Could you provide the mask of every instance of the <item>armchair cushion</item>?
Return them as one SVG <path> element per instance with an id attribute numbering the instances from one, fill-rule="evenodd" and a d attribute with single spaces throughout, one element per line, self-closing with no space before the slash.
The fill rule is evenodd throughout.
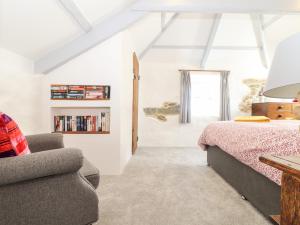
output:
<path id="1" fill-rule="evenodd" d="M 63 139 L 63 135 L 59 133 L 52 133 L 50 134 L 42 134 L 32 135 L 26 136 L 30 149 L 32 153 L 42 152 L 48 150 L 56 150 L 64 147 Z M 83 176 L 84 176 L 95 189 L 98 187 L 100 179 L 99 170 L 86 159 L 84 157 L 83 161 L 83 165 L 79 172 Z"/>
<path id="2" fill-rule="evenodd" d="M 64 148 L 63 137 L 63 135 L 59 133 L 50 133 L 46 134 L 41 134 L 25 136 L 28 142 L 30 150 L 33 153 L 39 152 L 47 150 L 50 150 Z"/>
<path id="3" fill-rule="evenodd" d="M 84 157 L 83 164 L 83 165 L 79 172 L 92 184 L 95 189 L 98 187 L 100 178 L 99 174 L 99 170 L 94 166 L 86 159 Z"/>
<path id="4" fill-rule="evenodd" d="M 23 156 L 0 159 L 0 186 L 5 185 L 16 183 L 24 181 L 31 180 L 44 177 L 64 174 L 79 171 L 83 164 L 83 157 L 81 151 L 77 149 L 67 148 L 62 149 L 58 149 L 54 151 L 46 151 L 28 155 Z"/>
<path id="5" fill-rule="evenodd" d="M 0 158 L 15 156 L 20 155 L 25 155 L 30 153 L 26 139 L 19 128 L 15 121 L 5 114 L 0 112 Z"/>

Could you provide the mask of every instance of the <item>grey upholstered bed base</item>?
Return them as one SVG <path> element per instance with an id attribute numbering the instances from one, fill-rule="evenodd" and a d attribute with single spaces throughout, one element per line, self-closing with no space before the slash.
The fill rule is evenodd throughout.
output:
<path id="1" fill-rule="evenodd" d="M 208 148 L 207 155 L 208 165 L 213 169 L 226 181 L 232 186 L 243 196 L 255 207 L 263 214 L 267 217 L 270 215 L 275 215 L 280 214 L 280 186 L 275 183 L 246 165 L 242 163 L 233 157 L 216 146 L 212 146 Z"/>

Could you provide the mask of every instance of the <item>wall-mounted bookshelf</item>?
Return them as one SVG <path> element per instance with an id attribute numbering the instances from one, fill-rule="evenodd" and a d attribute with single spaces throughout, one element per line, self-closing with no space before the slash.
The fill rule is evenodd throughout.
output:
<path id="1" fill-rule="evenodd" d="M 102 107 L 107 108 L 111 106 L 111 105 L 110 101 L 77 101 L 61 100 L 57 101 L 55 100 L 51 100 L 49 105 L 50 105 L 51 108 L 97 108 Z"/>
<path id="2" fill-rule="evenodd" d="M 67 108 L 59 107 L 52 107 L 51 109 L 52 125 L 51 125 L 53 133 L 74 134 L 110 134 L 110 107 L 82 107 L 84 108 L 78 107 L 71 107 Z"/>
<path id="3" fill-rule="evenodd" d="M 111 112 L 107 111 L 106 112 L 102 111 L 97 115 L 84 115 L 80 116 L 68 115 L 55 115 L 54 118 L 54 125 L 53 123 L 54 132 L 72 134 L 109 134 L 110 132 L 110 113 Z"/>
<path id="4" fill-rule="evenodd" d="M 110 100 L 110 97 L 111 87 L 107 85 L 68 85 L 58 84 L 55 84 L 51 85 L 51 100 L 68 100 L 83 101 L 92 100 L 90 101 L 97 100 Z"/>
<path id="5" fill-rule="evenodd" d="M 74 134 L 110 134 L 110 105 L 109 101 L 102 101 L 105 100 L 110 100 L 110 93 L 111 91 L 110 86 L 104 85 L 65 85 L 55 84 L 50 86 L 51 99 L 50 103 L 51 115 L 51 128 L 53 133 Z"/>

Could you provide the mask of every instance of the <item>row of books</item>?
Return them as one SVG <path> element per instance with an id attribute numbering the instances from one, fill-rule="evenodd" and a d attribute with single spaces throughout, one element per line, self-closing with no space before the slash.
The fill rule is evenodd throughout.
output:
<path id="1" fill-rule="evenodd" d="M 92 100 L 103 100 L 110 99 L 110 86 L 89 85 L 51 85 L 51 99 L 66 99 L 85 100 L 83 99 Z"/>
<path id="2" fill-rule="evenodd" d="M 72 116 L 60 115 L 54 116 L 54 131 L 57 132 L 110 132 L 110 113 L 108 112 L 102 112 L 98 114 L 100 115 L 77 116 Z"/>
<path id="3" fill-rule="evenodd" d="M 68 91 L 68 87 L 66 86 L 51 86 L 51 98 L 54 99 L 63 99 L 67 98 Z"/>
<path id="4" fill-rule="evenodd" d="M 110 97 L 110 86 L 86 86 L 85 93 L 85 98 L 88 99 L 109 99 Z"/>

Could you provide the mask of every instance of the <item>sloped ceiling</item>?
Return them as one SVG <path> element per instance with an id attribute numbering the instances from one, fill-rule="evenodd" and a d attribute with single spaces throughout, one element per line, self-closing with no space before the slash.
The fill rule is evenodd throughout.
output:
<path id="1" fill-rule="evenodd" d="M 100 0 L 74 0 L 74 1 L 83 11 L 87 17 L 89 21 L 94 24 L 102 21 L 109 16 L 114 14 L 120 11 L 135 1 L 133 0 L 109 0 L 111 1 L 105 0 L 106 1 Z"/>
<path id="2" fill-rule="evenodd" d="M 6 48 L 26 57 L 33 59 L 37 58 L 41 55 L 60 44 L 68 41 L 76 35 L 80 34 L 81 31 L 67 14 L 63 10 L 57 2 L 52 0 L 28 0 L 24 1 L 14 0 L 1 0 L 0 15 L 0 46 Z"/>
<path id="3" fill-rule="evenodd" d="M 214 42 L 214 45 L 219 46 L 257 46 L 255 36 L 253 31 L 253 27 L 249 14 L 226 14 L 222 17 L 220 26 L 217 33 L 216 38 Z"/>
<path id="4" fill-rule="evenodd" d="M 156 44 L 161 45 L 206 45 L 207 40 L 209 35 L 209 32 L 213 22 L 214 16 L 213 14 L 208 14 L 204 15 L 192 13 L 193 14 L 180 14 L 178 18 L 174 22 Z"/>
<path id="5" fill-rule="evenodd" d="M 214 14 L 182 13 L 176 20 L 149 51 L 143 59 L 147 61 L 174 62 L 189 63 L 193 63 L 199 66 L 204 50 L 197 48 L 197 46 L 205 46 L 207 42 L 214 17 Z M 237 57 L 245 57 L 245 53 L 252 55 L 257 55 L 258 61 L 260 57 L 258 50 L 254 49 L 257 45 L 252 23 L 251 18 L 249 14 L 223 14 L 213 45 L 213 47 L 221 46 L 222 47 L 253 47 L 253 49 L 248 51 L 244 50 L 221 50 L 212 49 L 211 55 L 215 55 L 221 53 L 231 54 Z M 295 33 L 300 32 L 300 15 L 284 15 L 278 20 L 264 30 L 265 34 L 268 53 L 271 59 L 272 59 L 276 46 L 283 40 Z M 136 45 L 136 50 L 138 53 L 142 52 L 146 45 L 151 42 L 151 34 L 143 32 L 141 28 L 146 31 L 151 26 L 150 30 L 154 31 L 153 23 L 159 19 L 160 15 L 157 13 L 151 15 L 151 19 L 152 23 L 149 22 L 150 18 L 145 18 L 130 29 L 134 34 L 133 38 Z M 267 22 L 275 16 L 266 14 L 263 21 Z M 160 31 L 160 24 L 156 22 L 156 33 Z"/>
<path id="6" fill-rule="evenodd" d="M 13 51 L 16 53 L 31 59 L 35 60 L 83 34 L 83 30 L 75 22 L 62 6 L 58 0 L 0 0 L 0 47 Z M 110 1 L 88 0 L 75 0 L 74 2 L 78 5 L 92 25 L 118 11 L 132 2 L 132 0 L 116 0 Z"/>
<path id="7" fill-rule="evenodd" d="M 36 60 L 71 41 L 84 34 L 84 32 L 62 6 L 59 0 L 0 0 L 0 47 L 4 48 L 31 59 Z M 215 14 L 187 13 L 180 13 L 179 17 L 173 23 L 159 39 L 155 45 L 170 46 L 204 46 L 207 42 Z M 248 14 L 224 14 L 216 35 L 213 46 L 257 46 L 250 18 Z M 92 26 L 115 14 L 134 2 L 134 0 L 115 0 L 111 1 L 101 0 L 73 0 L 83 13 Z M 161 32 L 161 13 L 152 13 L 128 29 L 132 35 L 133 40 L 137 53 L 141 53 L 159 32 Z M 265 30 L 266 37 L 269 53 L 272 55 L 277 44 L 284 39 L 292 34 L 300 31 L 300 15 L 286 15 Z M 188 59 L 199 63 L 203 53 L 203 49 L 165 49 L 151 48 L 144 60 L 179 61 Z M 185 2 L 197 2 L 195 1 L 181 1 L 163 1 L 181 4 Z M 274 15 L 264 15 L 265 21 L 271 20 Z M 166 15 L 170 19 L 170 13 Z M 153 0 L 155 3 L 160 1 Z"/>
<path id="8" fill-rule="evenodd" d="M 165 12 L 186 12 L 209 13 L 255 13 L 259 12 L 264 13 L 295 12 L 300 12 L 300 0 L 235 0 L 140 0 L 133 8 L 140 11 Z"/>

